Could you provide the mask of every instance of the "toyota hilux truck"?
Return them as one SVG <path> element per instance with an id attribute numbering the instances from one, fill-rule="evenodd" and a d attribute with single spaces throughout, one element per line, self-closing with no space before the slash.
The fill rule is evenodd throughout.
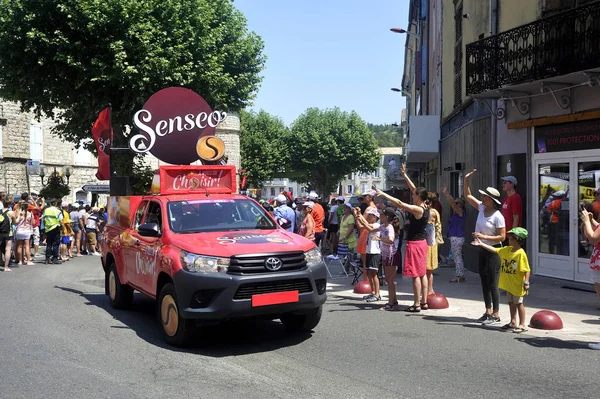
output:
<path id="1" fill-rule="evenodd" d="M 157 300 L 157 313 L 167 344 L 185 347 L 199 326 L 231 320 L 250 318 L 280 319 L 286 329 L 293 331 L 310 331 L 319 323 L 326 298 L 326 269 L 320 252 L 313 242 L 285 230 L 253 199 L 235 193 L 236 181 L 234 165 L 204 166 L 161 166 L 153 181 L 151 194 L 142 196 L 109 197 L 108 220 L 100 243 L 105 280 L 105 291 L 113 308 L 122 309 L 132 304 L 134 290 Z"/>

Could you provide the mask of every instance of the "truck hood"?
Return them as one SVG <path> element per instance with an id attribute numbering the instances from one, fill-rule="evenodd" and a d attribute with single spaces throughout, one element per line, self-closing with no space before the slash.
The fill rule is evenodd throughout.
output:
<path id="1" fill-rule="evenodd" d="M 313 242 L 303 237 L 293 233 L 288 232 L 282 229 L 276 230 L 249 230 L 229 232 L 208 232 L 189 234 L 172 234 L 170 243 L 186 251 L 193 253 L 211 256 L 226 257 L 243 254 L 300 251 L 308 251 L 316 246 Z"/>

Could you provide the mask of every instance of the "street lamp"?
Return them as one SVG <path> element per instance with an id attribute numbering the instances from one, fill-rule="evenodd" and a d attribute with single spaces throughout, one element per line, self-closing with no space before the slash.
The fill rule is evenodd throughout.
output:
<path id="1" fill-rule="evenodd" d="M 408 97 L 412 97 L 411 93 L 408 92 L 404 90 L 397 88 L 393 87 L 395 88 L 391 88 L 392 91 L 401 93 L 403 96 Z"/>
<path id="2" fill-rule="evenodd" d="M 69 179 L 72 174 L 73 170 L 74 169 L 70 166 L 64 166 L 63 171 L 64 169 L 64 174 L 66 178 L 67 182 L 67 186 L 69 183 Z"/>
<path id="3" fill-rule="evenodd" d="M 390 28 L 390 32 L 391 30 L 392 32 L 402 34 L 406 33 L 407 35 L 412 36 L 418 39 L 420 39 L 420 35 L 406 30 L 402 28 Z"/>
<path id="4" fill-rule="evenodd" d="M 43 187 L 44 184 L 44 178 L 47 174 L 47 170 L 46 167 L 41 166 L 40 169 L 39 175 L 41 179 L 41 183 Z"/>

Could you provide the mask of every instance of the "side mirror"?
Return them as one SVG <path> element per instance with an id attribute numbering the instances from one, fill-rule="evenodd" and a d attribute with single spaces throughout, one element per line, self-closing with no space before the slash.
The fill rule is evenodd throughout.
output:
<path id="1" fill-rule="evenodd" d="M 141 236 L 150 237 L 160 237 L 161 234 L 160 231 L 158 224 L 154 223 L 144 223 L 138 227 L 138 232 Z"/>

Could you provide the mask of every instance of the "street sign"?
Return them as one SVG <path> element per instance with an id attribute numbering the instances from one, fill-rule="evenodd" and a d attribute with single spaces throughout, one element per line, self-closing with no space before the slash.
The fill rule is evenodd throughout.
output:
<path id="1" fill-rule="evenodd" d="M 40 168 L 39 161 L 29 160 L 28 159 L 26 167 L 27 169 L 27 174 L 31 176 L 34 175 L 39 175 L 40 173 Z"/>
<path id="2" fill-rule="evenodd" d="M 110 186 L 108 185 L 84 185 L 82 188 L 83 190 L 88 192 L 105 193 L 109 193 L 110 191 Z"/>

